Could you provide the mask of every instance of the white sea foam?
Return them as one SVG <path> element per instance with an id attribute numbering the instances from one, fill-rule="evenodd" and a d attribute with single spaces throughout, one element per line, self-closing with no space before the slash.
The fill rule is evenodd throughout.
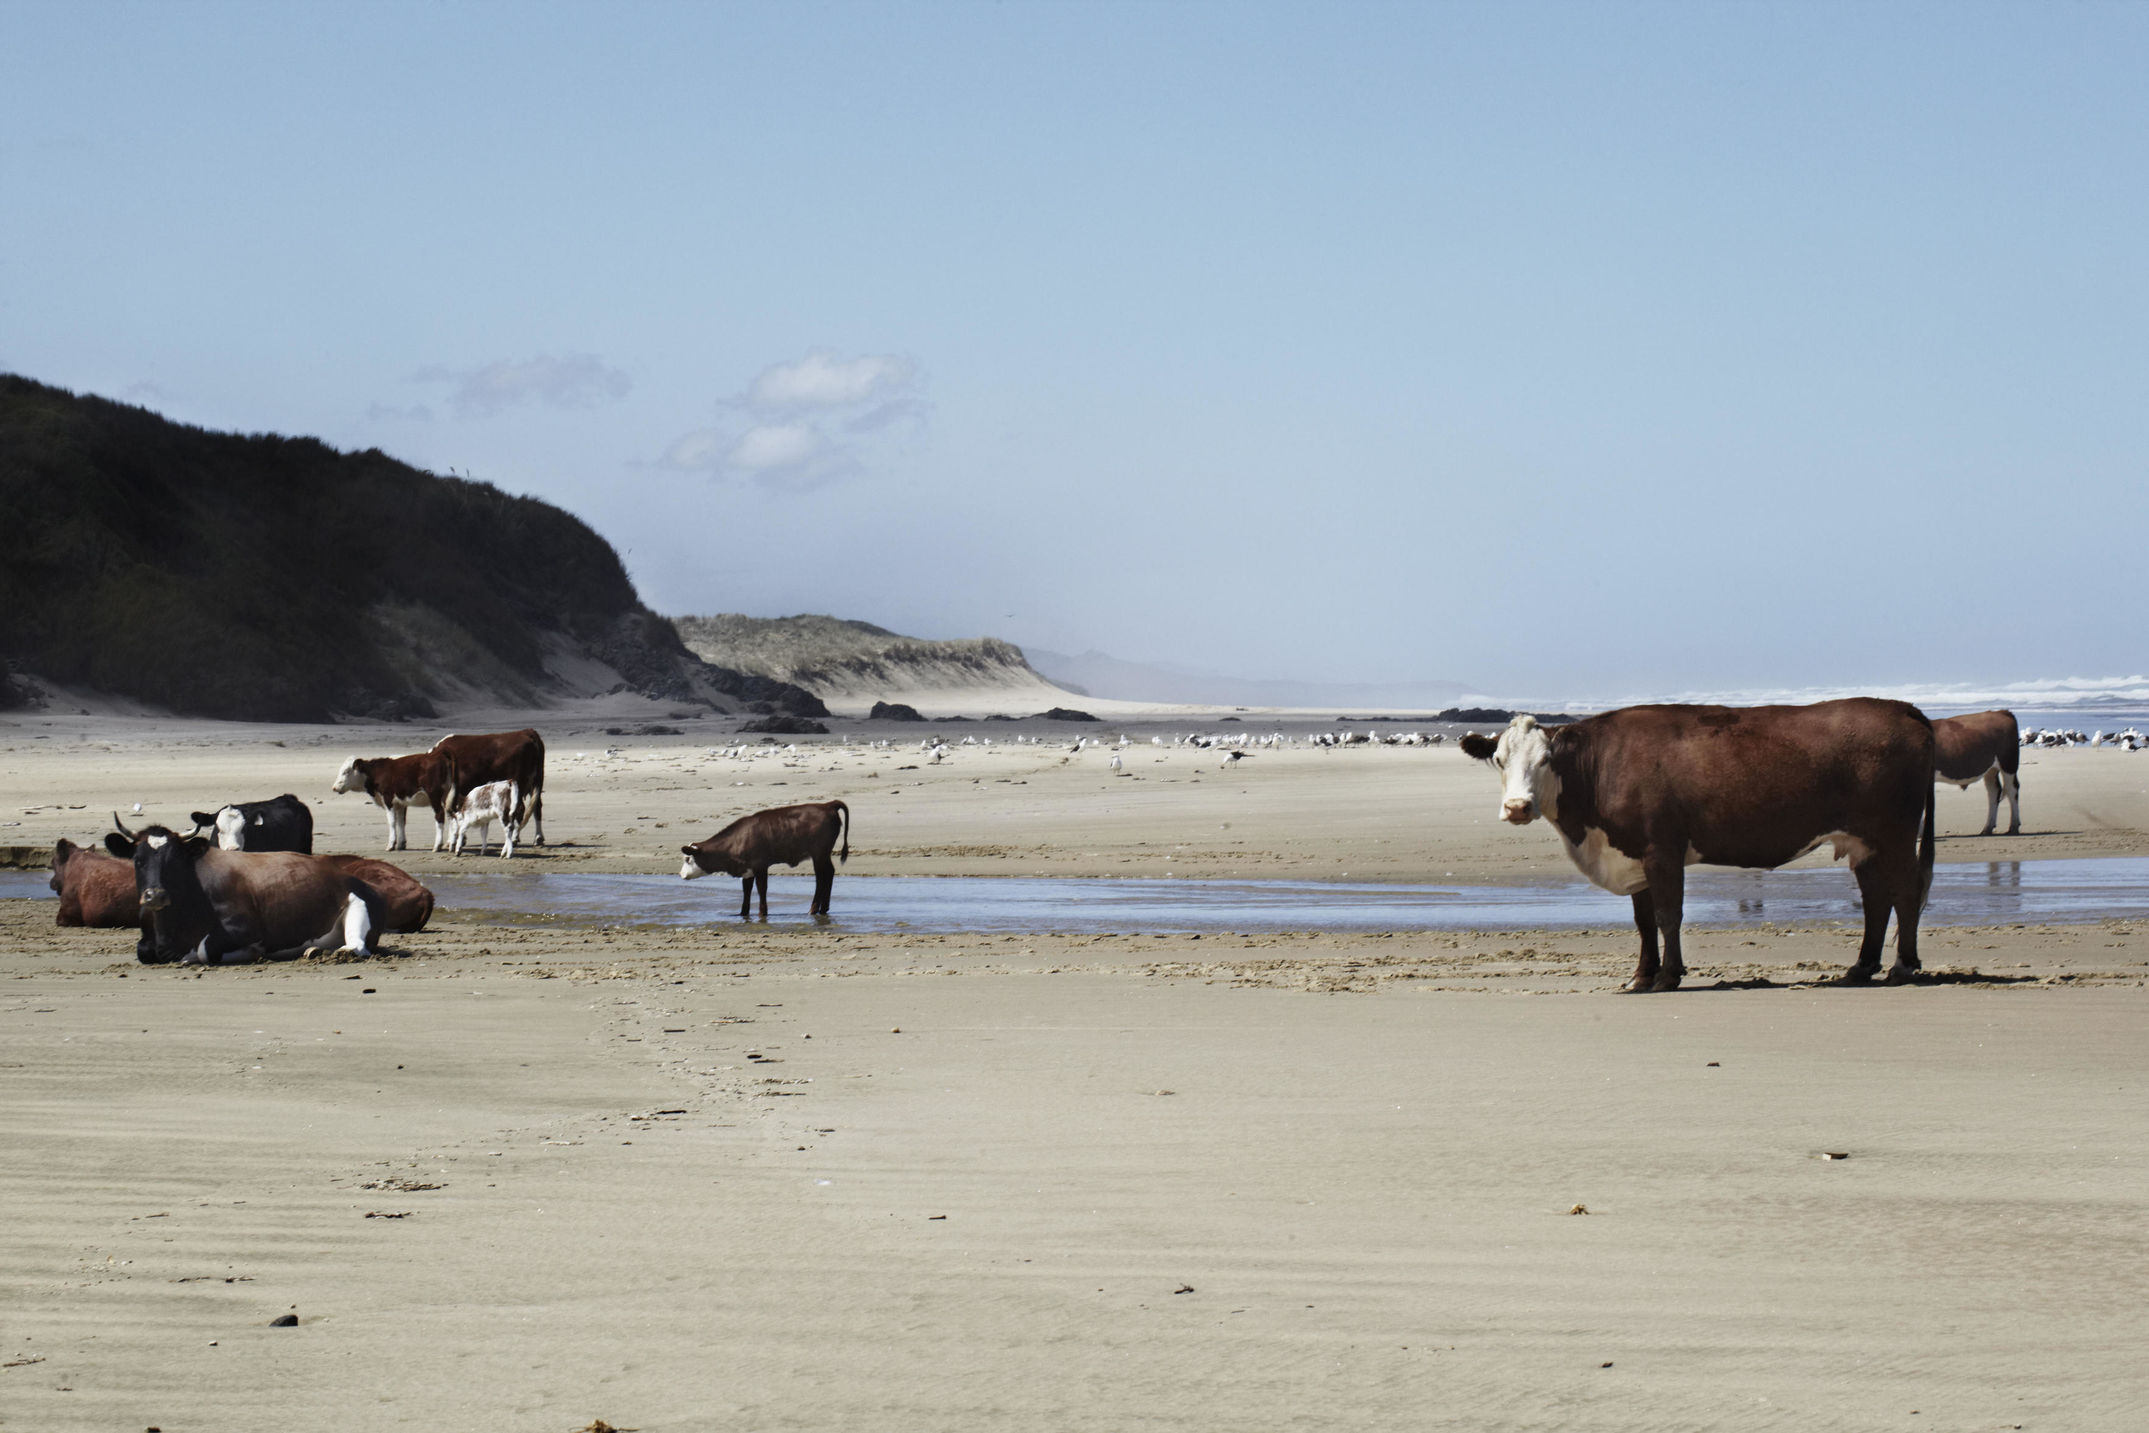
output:
<path id="1" fill-rule="evenodd" d="M 1999 708 L 2025 713 L 2096 715 L 2149 709 L 2149 676 L 2041 679 L 2008 683 L 1912 683 L 1792 688 L 1647 691 L 1617 695 L 1571 693 L 1560 698 L 1470 697 L 1463 701 L 1518 709 L 1586 712 L 1650 702 L 1706 703 L 1733 706 L 1808 703 L 1854 696 L 1876 696 L 1911 702 L 1935 715 Z"/>

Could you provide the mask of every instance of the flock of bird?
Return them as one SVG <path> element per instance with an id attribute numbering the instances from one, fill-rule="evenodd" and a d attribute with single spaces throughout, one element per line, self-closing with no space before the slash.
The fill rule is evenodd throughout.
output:
<path id="1" fill-rule="evenodd" d="M 2112 746 L 2129 751 L 2149 750 L 2149 739 L 2136 729 L 2131 727 L 2119 732 L 2096 731 L 2087 733 L 2074 729 L 2048 729 L 2026 728 L 2019 734 L 2022 747 L 2059 747 L 2080 745 L 2094 747 Z"/>

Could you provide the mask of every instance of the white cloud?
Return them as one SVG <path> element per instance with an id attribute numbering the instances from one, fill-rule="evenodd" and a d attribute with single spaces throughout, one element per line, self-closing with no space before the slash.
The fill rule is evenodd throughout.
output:
<path id="1" fill-rule="evenodd" d="M 814 350 L 795 362 L 773 365 L 756 377 L 746 396 L 747 406 L 758 410 L 846 408 L 875 401 L 908 387 L 917 374 L 914 361 L 891 355 L 869 355 L 846 360 L 826 350 Z"/>
<path id="2" fill-rule="evenodd" d="M 669 468 L 754 480 L 773 487 L 804 490 L 857 476 L 892 455 L 905 438 L 920 432 L 931 409 L 920 392 L 920 368 L 914 360 L 896 355 L 866 355 L 850 358 L 816 349 L 801 358 L 766 367 L 740 395 L 717 405 L 737 420 L 730 425 L 691 430 L 673 442 L 660 462 Z"/>
<path id="3" fill-rule="evenodd" d="M 826 450 L 827 444 L 816 431 L 807 425 L 793 423 L 757 426 L 747 431 L 732 448 L 728 459 L 733 465 L 752 471 L 764 471 L 793 468 L 811 461 Z"/>
<path id="4" fill-rule="evenodd" d="M 428 367 L 413 375 L 414 382 L 450 385 L 446 401 L 456 417 L 464 419 L 488 417 L 507 409 L 532 402 L 558 409 L 590 408 L 624 398 L 632 387 L 631 377 L 621 370 L 608 368 L 595 355 L 570 354 L 560 357 L 541 355 L 527 360 L 502 360 L 470 369 L 451 369 L 441 366 Z"/>

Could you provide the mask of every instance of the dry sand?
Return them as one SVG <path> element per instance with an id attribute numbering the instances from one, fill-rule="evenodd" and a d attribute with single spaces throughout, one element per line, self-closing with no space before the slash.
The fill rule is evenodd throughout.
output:
<path id="1" fill-rule="evenodd" d="M 47 1430 L 647 1429 L 2135 1429 L 2146 1425 L 2149 928 L 2135 922 L 1932 931 L 1926 961 L 1956 981 L 1894 990 L 1811 986 L 1850 956 L 1843 932 L 1796 927 L 1694 935 L 1695 986 L 1769 976 L 1776 987 L 1617 997 L 1633 940 L 1609 895 L 1601 932 L 1216 937 L 851 935 L 797 923 L 688 929 L 473 924 L 450 912 L 379 959 L 190 972 L 133 965 L 130 932 L 55 930 L 50 903 L 0 903 L 0 1428 Z M 1061 746 L 965 751 L 935 768 L 908 750 L 711 759 L 716 737 L 612 738 L 541 719 L 551 737 L 549 848 L 511 869 L 673 870 L 676 846 L 755 806 L 841 795 L 859 822 L 846 882 L 882 872 L 1225 875 L 1528 881 L 1566 872 L 1549 832 L 1499 826 L 1491 778 L 1449 750 L 1266 753 L 1232 771 L 1186 751 L 1133 748 L 1124 777 Z M 377 849 L 378 814 L 324 789 L 344 755 L 423 746 L 416 732 L 33 718 L 0 727 L 0 844 L 96 837 L 111 806 L 158 816 L 290 788 L 315 799 L 322 849 Z M 2027 836 L 1977 840 L 1983 797 L 1942 788 L 1943 860 L 2149 854 L 2149 755 L 2052 751 L 2026 759 Z"/>

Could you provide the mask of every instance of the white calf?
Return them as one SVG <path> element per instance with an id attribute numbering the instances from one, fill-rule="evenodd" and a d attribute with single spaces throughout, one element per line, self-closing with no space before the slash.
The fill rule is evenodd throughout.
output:
<path id="1" fill-rule="evenodd" d="M 517 819 L 518 793 L 516 784 L 510 780 L 502 780 L 476 787 L 463 796 L 452 819 L 452 852 L 458 856 L 463 853 L 468 832 L 475 827 L 481 838 L 481 856 L 489 853 L 489 830 L 496 821 L 503 827 L 503 858 L 511 857 L 519 828 Z"/>

